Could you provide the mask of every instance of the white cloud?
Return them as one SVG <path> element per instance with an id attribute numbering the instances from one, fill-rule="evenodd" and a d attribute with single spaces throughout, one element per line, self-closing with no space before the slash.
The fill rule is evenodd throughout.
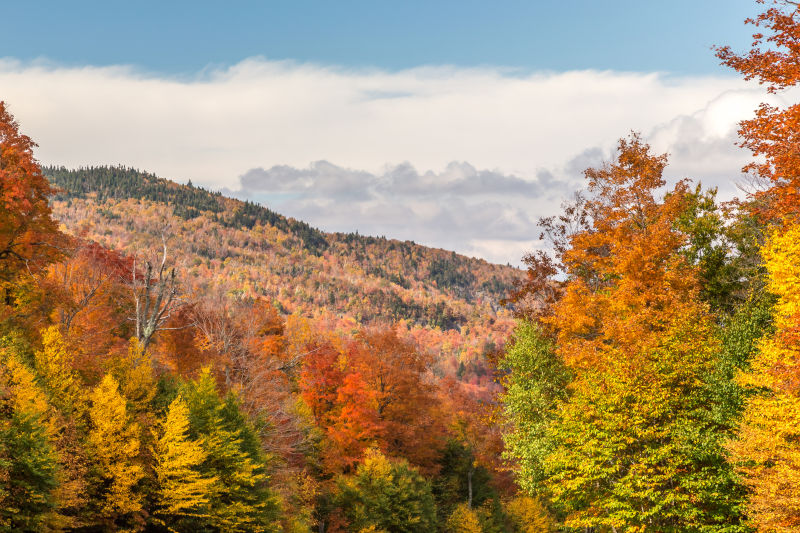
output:
<path id="1" fill-rule="evenodd" d="M 237 191 L 267 200 L 275 208 L 330 230 L 352 230 L 414 240 L 480 255 L 495 261 L 516 263 L 538 235 L 534 225 L 537 216 L 557 212 L 561 198 L 580 183 L 580 170 L 609 156 L 617 139 L 631 130 L 641 131 L 658 150 L 671 152 L 671 176 L 690 175 L 727 188 L 748 155 L 734 147 L 736 123 L 749 115 L 763 97 L 762 90 L 731 77 L 671 77 L 655 74 L 586 71 L 558 73 L 533 73 L 487 68 L 427 67 L 401 71 L 353 70 L 251 59 L 226 69 L 209 71 L 189 79 L 155 76 L 126 67 L 69 67 L 0 59 L 0 98 L 6 101 L 26 132 L 40 144 L 37 155 L 43 163 L 71 166 L 122 163 L 151 171 L 168 178 Z"/>

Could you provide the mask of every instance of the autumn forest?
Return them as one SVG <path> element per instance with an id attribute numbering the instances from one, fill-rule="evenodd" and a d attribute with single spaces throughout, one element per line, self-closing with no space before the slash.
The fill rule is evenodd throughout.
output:
<path id="1" fill-rule="evenodd" d="M 655 152 L 636 131 L 619 139 L 613 159 L 584 171 L 584 187 L 563 204 L 561 214 L 539 220 L 545 248 L 524 257 L 524 270 L 406 241 L 348 233 L 329 233 L 255 203 L 124 166 L 46 167 L 37 163 L 35 142 L 10 112 L 13 102 L 0 105 L 0 531 L 341 532 L 367 533 L 706 532 L 800 532 L 800 105 L 762 105 L 739 123 L 740 149 L 752 155 L 739 200 L 723 201 L 696 176 L 675 182 L 664 177 L 670 155 Z M 764 2 L 759 16 L 746 22 L 757 31 L 750 51 L 714 48 L 722 64 L 773 93 L 784 94 L 800 82 L 800 9 L 793 2 Z"/>

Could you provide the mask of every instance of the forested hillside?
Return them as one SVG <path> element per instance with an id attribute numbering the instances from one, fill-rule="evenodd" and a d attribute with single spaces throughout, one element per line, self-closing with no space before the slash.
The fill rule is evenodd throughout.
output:
<path id="1" fill-rule="evenodd" d="M 492 385 L 485 357 L 503 341 L 512 324 L 509 312 L 498 305 L 521 275 L 518 270 L 403 241 L 341 233 L 327 234 L 253 203 L 238 201 L 188 185 L 182 185 L 119 166 L 72 170 L 49 168 L 43 170 L 58 191 L 52 202 L 54 215 L 71 232 L 115 250 L 142 258 L 160 252 L 164 236 L 170 261 L 175 266 L 186 298 L 206 299 L 212 294 L 245 300 L 257 298 L 270 302 L 280 314 L 302 316 L 336 327 L 378 323 L 385 324 L 403 323 L 424 348 L 435 355 L 441 371 L 486 386 Z"/>
<path id="2" fill-rule="evenodd" d="M 710 532 L 800 532 L 800 115 L 800 105 L 762 106 L 740 126 L 742 145 L 754 154 L 746 170 L 757 187 L 740 200 L 720 205 L 714 191 L 689 178 L 667 184 L 668 155 L 656 153 L 639 133 L 621 138 L 611 161 L 585 170 L 585 188 L 557 215 L 539 221 L 549 249 L 526 256 L 527 273 L 411 243 L 354 235 L 328 234 L 258 206 L 126 168 L 43 169 L 34 160 L 35 144 L 0 103 L 0 531 L 343 532 L 365 533 Z M 750 23 L 760 28 L 749 53 L 717 48 L 722 63 L 778 92 L 800 83 L 800 7 L 777 1 Z"/>

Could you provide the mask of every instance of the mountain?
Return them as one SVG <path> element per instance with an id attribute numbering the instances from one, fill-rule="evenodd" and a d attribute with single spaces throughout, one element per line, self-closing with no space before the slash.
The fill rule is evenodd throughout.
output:
<path id="1" fill-rule="evenodd" d="M 437 354 L 442 373 L 474 374 L 471 379 L 479 381 L 485 376 L 484 357 L 502 343 L 513 325 L 510 312 L 497 304 L 522 274 L 518 269 L 404 241 L 346 233 L 326 233 L 293 218 L 288 218 L 258 204 L 237 200 L 189 184 L 182 185 L 142 171 L 121 167 L 93 167 L 70 170 L 60 167 L 47 167 L 43 172 L 58 190 L 52 201 L 54 216 L 71 232 L 126 254 L 147 257 L 161 249 L 163 235 L 186 295 L 217 293 L 237 298 L 260 298 L 271 302 L 281 313 L 301 315 L 340 328 L 353 323 L 398 323 L 413 331 L 423 345 Z"/>

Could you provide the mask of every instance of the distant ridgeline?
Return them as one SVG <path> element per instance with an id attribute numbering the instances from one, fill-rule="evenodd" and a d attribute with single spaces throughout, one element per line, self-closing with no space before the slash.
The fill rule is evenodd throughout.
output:
<path id="1" fill-rule="evenodd" d="M 328 247 L 328 242 L 324 233 L 306 223 L 285 217 L 263 206 L 247 201 L 237 201 L 237 207 L 231 212 L 226 213 L 224 203 L 227 199 L 218 192 L 211 192 L 191 184 L 183 185 L 158 177 L 153 174 L 119 166 L 115 167 L 103 166 L 69 170 L 64 167 L 44 167 L 43 171 L 53 185 L 61 189 L 55 199 L 85 198 L 91 193 L 95 193 L 97 201 L 101 203 L 108 199 L 142 199 L 172 205 L 175 215 L 187 220 L 206 213 L 215 221 L 229 227 L 245 227 L 250 229 L 257 224 L 270 225 L 294 235 L 300 239 L 305 249 L 317 255 Z"/>
<path id="2" fill-rule="evenodd" d="M 44 173 L 58 190 L 53 199 L 56 217 L 73 229 L 84 220 L 93 222 L 96 233 L 88 236 L 105 245 L 124 248 L 127 242 L 145 243 L 148 235 L 158 235 L 157 223 L 139 211 L 123 207 L 129 201 L 149 202 L 173 217 L 173 226 L 180 241 L 173 253 L 193 263 L 197 272 L 204 263 L 206 270 L 192 274 L 195 279 L 226 277 L 246 280 L 247 289 L 234 288 L 270 298 L 285 311 L 328 309 L 367 321 L 374 319 L 407 320 L 420 325 L 452 329 L 471 323 L 477 314 L 488 320 L 521 272 L 517 269 L 459 255 L 454 252 L 426 247 L 412 242 L 365 236 L 354 233 L 325 233 L 304 222 L 289 218 L 253 202 L 236 200 L 191 184 L 183 185 L 135 169 L 103 166 L 69 170 L 63 167 L 44 167 Z M 230 260 L 241 268 L 234 276 Z M 180 239 L 181 232 L 191 233 L 191 238 Z M 267 236 L 260 228 L 272 228 Z"/>

